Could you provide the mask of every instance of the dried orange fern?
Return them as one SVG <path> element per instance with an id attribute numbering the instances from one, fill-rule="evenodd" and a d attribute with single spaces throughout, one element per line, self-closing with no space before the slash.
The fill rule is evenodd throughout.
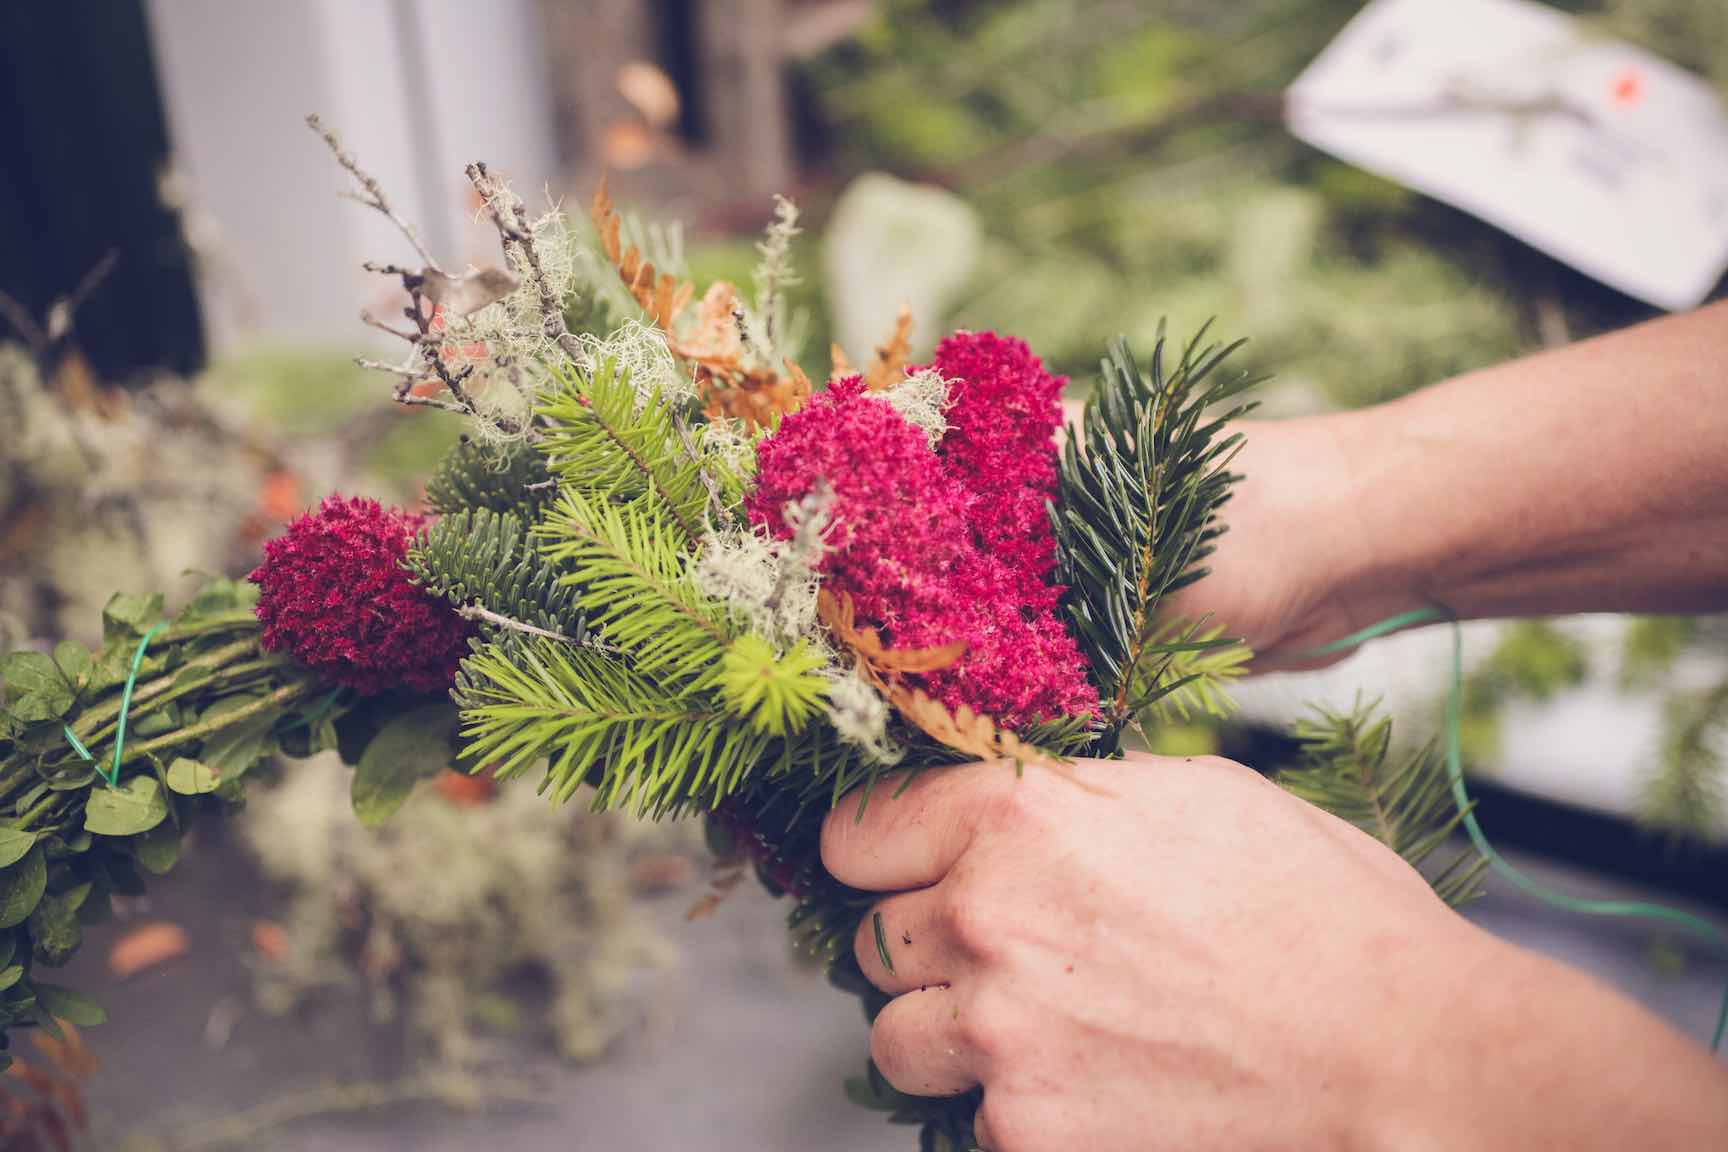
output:
<path id="1" fill-rule="evenodd" d="M 604 252 L 632 297 L 662 331 L 670 335 L 677 319 L 694 294 L 694 285 L 687 281 L 680 282 L 673 276 L 659 273 L 634 244 L 624 247 L 622 237 L 622 220 L 611 199 L 607 181 L 602 177 L 591 206 L 591 217 L 598 232 Z"/>
<path id="2" fill-rule="evenodd" d="M 871 391 L 880 391 L 893 386 L 903 378 L 905 367 L 910 357 L 913 319 L 910 309 L 903 304 L 897 315 L 894 329 L 887 342 L 877 348 L 875 357 L 864 373 L 867 388 Z"/>

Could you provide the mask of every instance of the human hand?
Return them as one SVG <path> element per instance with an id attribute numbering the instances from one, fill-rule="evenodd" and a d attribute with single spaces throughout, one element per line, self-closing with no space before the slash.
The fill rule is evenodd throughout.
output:
<path id="1" fill-rule="evenodd" d="M 1062 772 L 981 764 L 924 773 L 898 798 L 881 787 L 861 817 L 844 802 L 824 825 L 823 861 L 840 882 L 871 891 L 899 891 L 878 905 L 891 969 L 883 963 L 869 916 L 854 945 L 865 977 L 894 997 L 875 1020 L 871 1054 L 887 1081 L 908 1094 L 949 1095 L 983 1084 L 977 1141 L 990 1152 L 1097 1149 L 1688 1147 L 1728 1131 L 1728 1095 L 1707 1058 L 1634 1008 L 1575 974 L 1492 939 L 1446 909 L 1416 872 L 1371 838 L 1228 760 L 1138 757 L 1122 762 L 1081 761 Z M 1690 1139 L 1663 1143 L 1661 1123 Z"/>

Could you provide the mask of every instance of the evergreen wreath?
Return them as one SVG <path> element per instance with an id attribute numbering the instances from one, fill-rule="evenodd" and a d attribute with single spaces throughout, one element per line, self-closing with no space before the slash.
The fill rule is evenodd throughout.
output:
<path id="1" fill-rule="evenodd" d="M 435 519 L 332 497 L 270 544 L 250 583 L 213 580 L 169 621 L 160 598 L 114 597 L 101 646 L 8 655 L 0 720 L 0 1023 L 6 1030 L 100 1023 L 100 1007 L 39 974 L 69 958 L 110 900 L 173 866 L 184 828 L 204 810 L 235 800 L 273 760 L 334 748 L 352 765 L 354 810 L 366 824 L 385 821 L 418 781 L 451 765 L 504 778 L 531 774 L 552 797 L 659 817 L 701 816 L 732 881 L 746 866 L 791 903 L 790 928 L 874 1014 L 886 999 L 863 981 L 849 947 L 874 898 L 838 884 L 821 869 L 817 840 L 823 816 L 849 794 L 868 800 L 889 776 L 985 758 L 1017 771 L 1054 770 L 1069 756 L 1120 756 L 1125 735 L 1153 730 L 1167 715 L 1222 710 L 1247 653 L 1206 621 L 1169 621 L 1165 597 L 1203 576 L 1236 475 L 1230 469 L 1253 380 L 1229 366 L 1236 345 L 1157 338 L 1145 359 L 1118 340 L 1059 456 L 1060 380 L 1022 342 L 990 333 L 953 333 L 928 365 L 908 365 L 909 320 L 857 371 L 841 357 L 821 390 L 797 366 L 784 299 L 797 212 L 780 201 L 751 299 L 724 282 L 702 292 L 678 276 L 675 235 L 624 221 L 602 187 L 586 225 L 554 210 L 537 219 L 481 164 L 467 170 L 503 243 L 504 266 L 450 274 L 439 266 L 337 139 L 314 120 L 364 202 L 402 226 L 425 266 L 381 266 L 408 294 L 406 340 L 396 399 L 459 414 L 471 427 L 427 485 Z M 1438 892 L 1455 903 L 1473 892 L 1474 860 L 1432 861 L 1459 817 L 1433 755 L 1393 758 L 1387 724 L 1362 713 L 1315 715 L 1285 785 L 1429 867 Z M 848 1087 L 853 1098 L 920 1127 L 924 1149 L 970 1149 L 977 1094 L 934 1100 L 897 1093 L 872 1069 Z"/>

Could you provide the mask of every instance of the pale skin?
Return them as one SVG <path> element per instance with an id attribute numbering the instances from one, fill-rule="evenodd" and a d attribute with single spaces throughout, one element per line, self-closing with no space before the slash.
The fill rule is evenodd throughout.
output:
<path id="1" fill-rule="evenodd" d="M 866 977 L 896 997 L 875 1021 L 870 1049 L 886 1078 L 901 1090 L 933 1096 L 984 1086 L 978 1141 L 989 1152 L 1095 1149 L 1728 1149 L 1728 1066 L 1594 979 L 1487 935 L 1441 905 L 1417 874 L 1375 841 L 1227 760 L 1140 758 L 1079 762 L 1068 775 L 983 764 L 925 774 L 895 801 L 837 809 L 824 829 L 823 861 L 842 882 L 887 894 L 879 906 L 894 972 L 883 966 L 869 917 L 855 947 Z M 1209 613 L 1255 644 L 1264 667 L 1305 663 L 1304 652 L 1399 611 L 1439 602 L 1463 617 L 1620 610 L 1701 611 L 1728 609 L 1728 305 L 1721 304 L 1464 377 L 1365 412 L 1247 426 L 1241 483 L 1212 572 L 1174 607 L 1187 616 Z"/>

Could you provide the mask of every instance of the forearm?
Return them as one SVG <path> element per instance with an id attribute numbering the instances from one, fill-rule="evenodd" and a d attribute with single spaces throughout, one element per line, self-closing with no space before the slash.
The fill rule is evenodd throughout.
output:
<path id="1" fill-rule="evenodd" d="M 1392 1119 L 1377 1145 L 1415 1152 L 1453 1148 L 1499 1149 L 1566 1148 L 1584 1151 L 1630 1148 L 1695 1149 L 1728 1147 L 1728 1070 L 1666 1025 L 1590 977 L 1500 941 L 1480 953 L 1479 974 L 1460 982 L 1463 990 L 1431 1023 L 1412 1071 L 1417 1088 L 1407 1095 L 1411 1114 Z"/>
<path id="2" fill-rule="evenodd" d="M 1328 512 L 1338 523 L 1335 582 L 1344 593 L 1391 610 L 1437 601 L 1465 618 L 1596 611 L 1707 611 L 1728 607 L 1728 303 L 1471 374 L 1374 409 L 1318 418 L 1304 431 L 1322 454 L 1333 454 L 1344 480 L 1320 498 L 1342 503 Z"/>

